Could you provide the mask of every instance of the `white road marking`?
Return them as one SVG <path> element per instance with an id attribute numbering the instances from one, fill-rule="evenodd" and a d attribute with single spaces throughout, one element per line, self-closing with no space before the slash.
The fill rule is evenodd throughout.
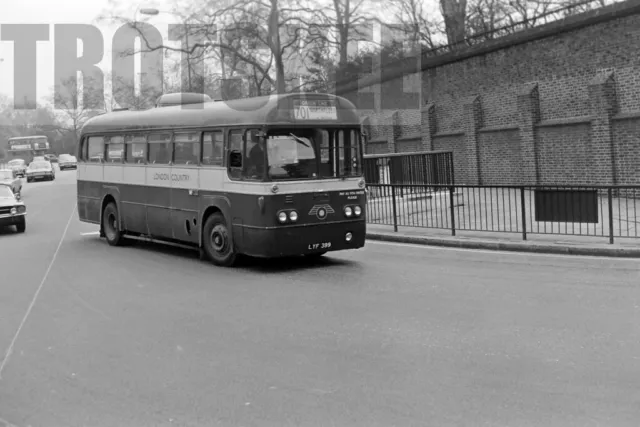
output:
<path id="1" fill-rule="evenodd" d="M 421 248 L 424 250 L 445 251 L 457 251 L 490 254 L 494 254 L 498 253 L 502 255 L 526 256 L 549 257 L 557 257 L 580 258 L 597 259 L 606 260 L 625 261 L 638 263 L 638 258 L 617 257 L 584 255 L 563 254 L 545 253 L 527 252 L 503 250 L 492 250 L 484 249 L 462 248 L 431 245 L 427 245 L 408 243 L 393 242 L 367 239 L 365 246 L 372 243 L 374 244 L 400 246 L 400 247 Z"/>
<path id="2" fill-rule="evenodd" d="M 16 342 L 36 302 L 38 297 L 41 292 L 51 270 L 63 243 L 77 208 L 77 204 L 74 204 L 74 207 L 70 215 L 62 236 L 46 271 L 37 289 L 25 314 L 10 344 L 0 365 L 0 381 L 2 378 L 2 373 L 11 356 Z"/>
<path id="3" fill-rule="evenodd" d="M 91 232 L 79 233 L 83 236 L 95 235 L 99 235 L 99 231 L 93 231 L 95 232 Z"/>

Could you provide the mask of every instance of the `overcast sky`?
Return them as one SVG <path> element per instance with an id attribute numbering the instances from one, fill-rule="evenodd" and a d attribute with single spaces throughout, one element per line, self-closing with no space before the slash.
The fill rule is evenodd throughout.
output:
<path id="1" fill-rule="evenodd" d="M 111 38 L 117 26 L 107 26 L 103 23 L 98 22 L 97 18 L 109 7 L 107 0 L 66 0 L 62 1 L 48 0 L 18 0 L 4 5 L 0 18 L 0 24 L 48 24 L 50 31 L 49 42 L 38 42 L 37 53 L 37 94 L 39 101 L 49 97 L 54 83 L 54 30 L 54 24 L 69 23 L 77 23 L 92 24 L 99 28 L 103 35 L 105 46 L 105 54 L 102 62 L 98 65 L 104 70 L 109 70 L 111 61 Z M 12 41 L 0 41 L 0 94 L 11 97 L 14 95 L 14 50 Z M 176 21 L 168 15 L 159 15 L 149 19 L 164 35 L 167 30 L 167 23 Z M 152 2 L 138 4 L 131 2 L 130 10 L 126 14 L 132 18 L 138 7 L 156 7 L 162 11 L 162 2 L 157 0 Z"/>
<path id="2" fill-rule="evenodd" d="M 105 51 L 102 62 L 98 65 L 105 71 L 109 71 L 111 62 L 111 40 L 117 25 L 107 25 L 103 22 L 99 22 L 97 18 L 106 11 L 113 10 L 109 4 L 108 0 L 67 0 L 63 1 L 49 0 L 20 0 L 11 2 L 10 7 L 6 2 L 0 17 L 0 24 L 49 24 L 49 41 L 43 42 L 38 42 L 37 53 L 37 97 L 40 102 L 50 99 L 54 80 L 54 24 L 75 23 L 92 24 L 99 28 L 104 37 Z M 0 94 L 14 98 L 14 50 L 12 41 L 0 41 Z M 119 4 L 127 4 L 118 8 L 119 14 L 132 18 L 138 8 L 156 8 L 161 11 L 171 10 L 172 0 L 156 0 L 142 1 L 120 0 Z M 172 44 L 167 41 L 168 24 L 178 22 L 175 17 L 167 13 L 162 13 L 153 17 L 144 17 L 147 21 L 155 25 L 165 37 L 165 43 Z"/>

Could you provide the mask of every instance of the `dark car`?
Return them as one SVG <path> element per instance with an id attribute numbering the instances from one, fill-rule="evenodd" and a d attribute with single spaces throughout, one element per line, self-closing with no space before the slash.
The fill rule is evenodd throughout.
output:
<path id="1" fill-rule="evenodd" d="M 27 164 L 25 160 L 21 159 L 14 159 L 8 162 L 8 167 L 13 170 L 16 171 L 16 175 L 20 177 L 25 177 L 26 175 Z"/>
<path id="2" fill-rule="evenodd" d="M 49 161 L 35 161 L 28 165 L 26 177 L 28 183 L 37 180 L 47 180 L 51 181 L 55 179 L 55 171 L 52 165 Z"/>
<path id="3" fill-rule="evenodd" d="M 0 227 L 4 227 L 15 226 L 17 231 L 21 233 L 25 232 L 26 228 L 26 206 L 20 199 L 20 197 L 15 195 L 10 186 L 4 184 L 0 184 Z"/>

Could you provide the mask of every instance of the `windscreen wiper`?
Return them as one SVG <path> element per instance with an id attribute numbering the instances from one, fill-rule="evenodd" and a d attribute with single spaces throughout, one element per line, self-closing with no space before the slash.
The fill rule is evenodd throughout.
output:
<path id="1" fill-rule="evenodd" d="M 308 148 L 310 148 L 310 145 L 309 145 L 303 140 L 292 133 L 289 134 L 289 135 L 294 138 L 297 142 L 303 145 Z"/>

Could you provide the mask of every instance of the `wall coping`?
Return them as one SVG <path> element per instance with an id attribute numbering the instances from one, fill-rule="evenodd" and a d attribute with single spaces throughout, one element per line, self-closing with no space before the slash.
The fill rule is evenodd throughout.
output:
<path id="1" fill-rule="evenodd" d="M 355 80 L 344 81 L 336 83 L 336 94 L 342 94 L 391 80 L 451 63 L 486 54 L 513 46 L 523 44 L 605 22 L 622 17 L 640 14 L 640 0 L 627 0 L 621 2 L 558 20 L 473 46 L 436 56 L 428 56 L 424 53 L 420 59 L 416 56 L 382 65 L 380 75 L 372 75 Z M 419 70 L 416 64 L 417 60 L 421 60 Z"/>

